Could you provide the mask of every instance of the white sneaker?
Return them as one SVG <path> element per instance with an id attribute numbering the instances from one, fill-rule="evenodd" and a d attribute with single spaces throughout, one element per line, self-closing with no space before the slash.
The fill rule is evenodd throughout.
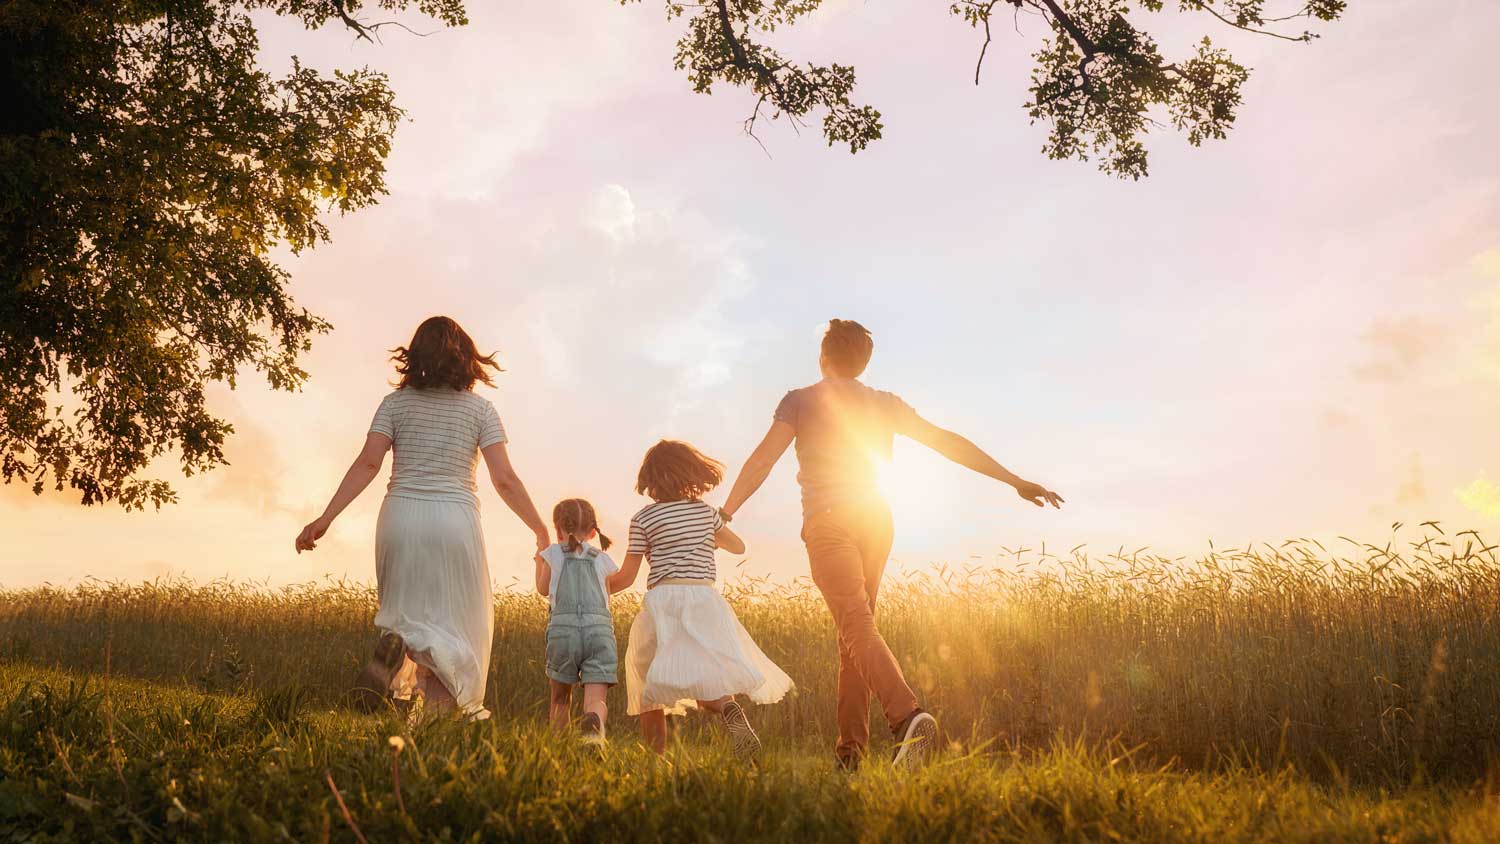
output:
<path id="1" fill-rule="evenodd" d="M 742 706 L 734 701 L 727 702 L 720 713 L 736 756 L 742 759 L 751 759 L 761 750 L 761 742 L 749 723 Z"/>

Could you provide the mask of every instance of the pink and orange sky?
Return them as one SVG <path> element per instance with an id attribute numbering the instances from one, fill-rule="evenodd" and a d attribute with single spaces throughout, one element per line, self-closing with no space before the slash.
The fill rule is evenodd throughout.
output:
<path id="1" fill-rule="evenodd" d="M 236 426 L 227 468 L 176 483 L 182 502 L 154 513 L 79 507 L 71 496 L 0 486 L 0 587 L 178 575 L 288 583 L 333 576 L 373 582 L 373 530 L 384 478 L 353 505 L 314 554 L 293 554 L 295 532 L 320 511 L 355 452 L 391 375 L 385 354 L 432 313 L 453 315 L 508 368 L 493 391 L 517 466 L 544 511 L 561 496 L 589 496 L 614 534 L 642 502 L 631 489 L 640 454 L 658 437 L 686 438 L 737 469 L 785 390 L 815 380 L 818 329 L 831 315 L 862 320 L 876 335 L 870 383 L 902 394 L 929 418 L 967 434 L 1018 472 L 1057 488 L 1070 502 L 1063 512 L 1034 510 L 1004 488 L 901 444 L 889 472 L 899 527 L 895 556 L 906 567 L 991 557 L 1006 547 L 1154 548 L 1173 554 L 1299 536 L 1384 539 L 1392 522 L 1430 519 L 1500 537 L 1500 112 L 1494 108 L 1500 5 L 1461 0 L 1436 13 L 1418 0 L 1358 4 L 1311 47 L 1228 33 L 1190 16 L 1163 15 L 1169 37 L 1210 34 L 1255 69 L 1232 137 L 1196 150 L 1166 131 L 1151 141 L 1153 176 L 1133 184 L 1039 155 L 1044 128 L 1029 125 L 1021 105 L 1040 24 L 999 32 L 975 87 L 976 35 L 938 6 L 836 2 L 777 41 L 789 55 L 855 64 L 862 98 L 883 110 L 887 137 L 856 157 L 779 123 L 761 127 L 766 151 L 739 131 L 752 102 L 740 89 L 696 96 L 670 62 L 679 27 L 654 6 L 562 0 L 545 4 L 471 3 L 472 25 L 419 38 L 389 31 L 382 46 L 265 19 L 264 63 L 280 71 L 293 55 L 322 68 L 368 65 L 387 71 L 408 115 L 389 160 L 391 194 L 377 207 L 333 222 L 333 243 L 286 261 L 298 300 L 336 325 L 304 361 L 313 378 L 300 394 L 273 393 L 255 377 L 213 392 L 213 405 Z M 790 456 L 736 521 L 752 547 L 740 573 L 787 578 L 806 571 L 797 540 L 798 505 Z M 529 569 L 529 537 L 489 490 L 482 505 L 494 581 L 503 586 Z"/>

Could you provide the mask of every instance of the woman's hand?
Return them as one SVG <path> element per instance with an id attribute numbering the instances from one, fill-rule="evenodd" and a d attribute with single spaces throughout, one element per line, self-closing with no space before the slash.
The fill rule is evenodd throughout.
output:
<path id="1" fill-rule="evenodd" d="M 539 554 L 552 544 L 551 539 L 549 534 L 545 532 L 536 532 L 535 537 L 537 554 Z"/>
<path id="2" fill-rule="evenodd" d="M 316 541 L 322 538 L 330 527 L 331 521 L 321 516 L 306 525 L 296 539 L 295 544 L 296 549 L 299 554 L 304 550 L 313 550 L 316 546 Z"/>
<path id="3" fill-rule="evenodd" d="M 383 433 L 369 432 L 360 453 L 351 464 L 333 497 L 322 515 L 305 527 L 296 539 L 295 546 L 298 553 L 315 548 L 317 540 L 325 534 L 334 518 L 355 500 L 381 470 L 385 454 L 391 447 L 391 438 Z"/>

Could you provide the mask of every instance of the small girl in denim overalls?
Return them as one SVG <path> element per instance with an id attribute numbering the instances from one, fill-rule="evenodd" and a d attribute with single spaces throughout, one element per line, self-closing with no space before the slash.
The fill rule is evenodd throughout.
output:
<path id="1" fill-rule="evenodd" d="M 553 726 L 564 730 L 570 723 L 573 686 L 583 685 L 583 716 L 581 728 L 585 741 L 598 744 L 604 740 L 607 717 L 606 692 L 616 682 L 617 650 L 608 603 L 607 578 L 619 568 L 602 549 L 610 548 L 611 541 L 599 531 L 594 508 L 584 499 L 570 499 L 560 502 L 553 510 L 553 520 L 559 542 L 536 554 L 535 582 L 537 591 L 550 599 L 550 616 L 546 634 L 546 669 L 550 684 L 550 715 Z M 587 544 L 597 536 L 601 549 Z"/>

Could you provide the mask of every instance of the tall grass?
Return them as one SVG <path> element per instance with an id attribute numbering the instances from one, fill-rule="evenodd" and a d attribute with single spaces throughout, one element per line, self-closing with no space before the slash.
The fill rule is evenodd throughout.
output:
<path id="1" fill-rule="evenodd" d="M 1057 740 L 1116 741 L 1144 759 L 1204 771 L 1244 762 L 1270 770 L 1288 766 L 1324 778 L 1392 784 L 1420 779 L 1468 783 L 1484 776 L 1500 744 L 1500 564 L 1495 549 L 1470 532 L 1446 537 L 1430 522 L 1420 538 L 1378 546 L 1345 540 L 1332 549 L 1309 540 L 1213 552 L 1194 560 L 1169 559 L 1142 552 L 1093 559 L 1078 549 L 1064 556 L 1020 549 L 995 565 L 945 569 L 890 582 L 880 598 L 880 625 L 926 706 L 938 712 L 953 747 L 965 751 L 1047 747 Z M 316 706 L 337 705 L 373 641 L 374 594 L 367 588 L 338 583 L 272 589 L 172 581 L 138 585 L 94 583 L 68 590 L 41 588 L 0 593 L 0 661 L 150 680 L 211 692 L 296 686 Z M 740 580 L 725 590 L 752 636 L 799 684 L 794 697 L 751 713 L 770 744 L 831 744 L 835 654 L 832 625 L 818 595 L 803 583 L 785 586 Z M 496 639 L 487 702 L 500 720 L 540 721 L 544 714 L 544 599 L 503 591 L 495 597 Z M 613 604 L 621 645 L 640 599 L 625 595 Z M 611 708 L 623 713 L 623 696 L 617 689 Z"/>
<path id="2" fill-rule="evenodd" d="M 662 761 L 632 742 L 615 740 L 599 755 L 550 734 L 538 722 L 439 723 L 413 732 L 398 720 L 323 713 L 283 701 L 279 691 L 226 696 L 117 678 L 81 685 L 58 673 L 28 666 L 19 689 L 15 672 L 0 677 L 0 840 L 13 841 L 560 842 L 934 842 L 1182 844 L 1269 844 L 1337 842 L 1490 844 L 1500 836 L 1500 804 L 1479 794 L 1431 785 L 1390 793 L 1347 787 L 1320 787 L 1287 771 L 1271 773 L 1239 768 L 1208 775 L 1158 770 L 1117 746 L 1055 741 L 1024 757 L 951 754 L 912 778 L 873 762 L 853 776 L 836 773 L 826 760 L 773 745 L 754 769 L 734 762 L 722 740 L 678 745 Z"/>

